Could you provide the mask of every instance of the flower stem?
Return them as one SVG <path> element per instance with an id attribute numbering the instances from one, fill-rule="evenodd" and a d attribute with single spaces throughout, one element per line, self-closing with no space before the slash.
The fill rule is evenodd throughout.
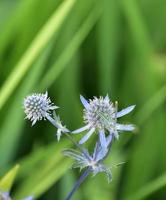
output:
<path id="1" fill-rule="evenodd" d="M 70 141 L 85 155 L 85 157 L 89 159 L 88 155 L 87 154 L 81 146 L 81 145 L 76 142 L 69 133 L 65 132 L 62 133 L 65 134 Z M 61 128 L 56 122 L 53 118 L 48 115 L 47 114 L 47 118 L 53 126 L 57 128 Z"/>
<path id="2" fill-rule="evenodd" d="M 91 171 L 89 167 L 88 170 L 87 168 L 84 172 L 76 182 L 70 193 L 68 195 L 66 199 L 64 200 L 70 200 L 71 199 L 73 195 L 79 187 L 87 177 Z"/>

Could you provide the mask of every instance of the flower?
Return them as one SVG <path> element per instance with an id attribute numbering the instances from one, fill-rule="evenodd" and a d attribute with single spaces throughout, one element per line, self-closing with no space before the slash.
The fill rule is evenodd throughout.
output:
<path id="1" fill-rule="evenodd" d="M 35 93 L 26 97 L 24 100 L 23 104 L 25 113 L 26 114 L 26 118 L 32 121 L 32 125 L 33 125 L 38 121 L 49 117 L 50 115 L 50 111 L 59 108 L 52 103 L 51 102 L 50 98 L 48 98 L 48 94 L 47 92 L 44 94 L 38 93 Z"/>
<path id="2" fill-rule="evenodd" d="M 117 103 L 113 104 L 107 95 L 106 97 L 94 97 L 94 99 L 88 101 L 82 96 L 80 96 L 80 99 L 84 107 L 84 114 L 83 119 L 84 117 L 84 122 L 86 125 L 72 132 L 74 134 L 76 134 L 87 130 L 88 131 L 86 135 L 81 139 L 79 143 L 82 144 L 86 142 L 95 131 L 99 133 L 99 137 L 101 144 L 101 145 L 106 147 L 106 138 L 105 133 L 108 132 L 112 135 L 118 140 L 119 136 L 118 132 L 123 131 L 132 131 L 135 129 L 134 125 L 130 124 L 121 124 L 117 123 L 117 118 L 121 117 L 131 112 L 135 107 L 135 105 L 130 106 L 118 112 L 117 111 Z"/>
<path id="3" fill-rule="evenodd" d="M 109 168 L 102 163 L 102 162 L 107 155 L 109 151 L 111 142 L 113 138 L 112 135 L 109 135 L 106 139 L 106 148 L 103 148 L 100 143 L 100 141 L 96 143 L 96 145 L 94 151 L 92 155 L 89 154 L 88 149 L 87 151 L 84 147 L 83 152 L 80 152 L 73 149 L 68 149 L 63 151 L 64 155 L 72 158 L 76 161 L 73 165 L 73 168 L 80 168 L 80 170 L 84 169 L 85 168 L 89 168 L 93 175 L 94 176 L 100 172 L 102 172 L 106 173 L 108 181 L 109 182 L 111 182 L 112 178 L 111 172 L 110 168 Z"/>

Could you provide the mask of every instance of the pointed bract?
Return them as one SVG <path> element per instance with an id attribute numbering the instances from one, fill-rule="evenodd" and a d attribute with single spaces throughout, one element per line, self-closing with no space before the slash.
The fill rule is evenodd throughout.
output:
<path id="1" fill-rule="evenodd" d="M 87 100 L 81 95 L 80 94 L 80 99 L 82 103 L 86 110 L 87 109 L 89 108 L 89 104 Z"/>
<path id="2" fill-rule="evenodd" d="M 135 105 L 131 105 L 133 106 L 130 106 L 118 112 L 117 113 L 117 118 L 121 117 L 131 112 L 131 110 L 132 112 L 135 107 Z"/>
<path id="3" fill-rule="evenodd" d="M 94 132 L 96 130 L 93 128 L 91 129 L 90 129 L 88 133 L 84 136 L 83 137 L 79 142 L 79 144 L 82 144 L 86 142 Z"/>

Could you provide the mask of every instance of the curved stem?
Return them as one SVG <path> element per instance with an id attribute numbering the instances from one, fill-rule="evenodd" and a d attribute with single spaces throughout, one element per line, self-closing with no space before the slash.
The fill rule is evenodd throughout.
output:
<path id="1" fill-rule="evenodd" d="M 87 154 L 83 148 L 82 149 L 81 145 L 78 144 L 72 137 L 69 133 L 65 132 L 62 133 L 65 134 L 70 141 L 83 153 L 85 157 L 89 159 L 88 155 Z M 48 115 L 47 118 L 53 126 L 57 128 L 61 128 L 56 122 L 53 118 Z"/>
<path id="2" fill-rule="evenodd" d="M 91 171 L 89 167 L 88 169 L 84 171 L 84 172 L 77 181 L 71 191 L 68 195 L 66 199 L 64 200 L 70 200 L 71 199 L 73 195 L 79 187 L 87 177 L 90 173 Z"/>

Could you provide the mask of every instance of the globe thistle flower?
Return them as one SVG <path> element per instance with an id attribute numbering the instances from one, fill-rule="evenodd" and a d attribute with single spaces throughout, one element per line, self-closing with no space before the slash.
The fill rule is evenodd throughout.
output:
<path id="1" fill-rule="evenodd" d="M 57 109 L 58 107 L 56 106 L 52 103 L 51 102 L 50 98 L 48 98 L 48 94 L 47 92 L 44 94 L 38 93 L 35 93 L 26 97 L 24 100 L 23 104 L 25 113 L 26 114 L 26 118 L 32 121 L 32 125 L 33 125 L 38 121 L 49 117 L 50 115 L 50 111 Z"/>
<path id="2" fill-rule="evenodd" d="M 25 115 L 26 113 L 26 118 L 32 121 L 32 126 L 38 121 L 42 120 L 43 118 L 44 120 L 46 119 L 50 121 L 57 129 L 57 138 L 59 142 L 62 133 L 66 132 L 70 132 L 69 131 L 66 127 L 62 125 L 62 123 L 59 118 L 54 111 L 54 110 L 58 108 L 58 107 L 53 104 L 48 96 L 48 95 L 47 91 L 45 94 L 37 93 L 30 95 L 25 98 L 23 103 L 24 109 Z M 53 114 L 53 118 L 52 116 Z M 53 112 L 55 113 L 52 113 Z"/>
<path id="3" fill-rule="evenodd" d="M 102 146 L 106 146 L 106 138 L 105 133 L 107 132 L 112 135 L 117 139 L 119 138 L 119 132 L 124 131 L 133 131 L 135 127 L 131 124 L 121 124 L 117 123 L 117 119 L 131 112 L 135 107 L 135 105 L 130 106 L 118 112 L 117 109 L 117 103 L 113 104 L 107 95 L 106 97 L 99 97 L 101 98 L 94 97 L 94 99 L 88 101 L 82 96 L 80 96 L 80 99 L 84 107 L 83 114 L 84 122 L 86 125 L 72 132 L 72 133 L 76 134 L 84 131 L 88 131 L 86 135 L 81 139 L 79 143 L 82 144 L 86 142 L 95 131 L 99 134 L 99 138 Z"/>
<path id="4" fill-rule="evenodd" d="M 96 143 L 96 145 L 94 151 L 92 155 L 90 155 L 87 149 L 83 149 L 85 150 L 82 152 L 72 149 L 65 150 L 63 151 L 64 155 L 73 158 L 75 161 L 74 165 L 73 163 L 73 168 L 80 168 L 80 170 L 84 169 L 85 168 L 89 168 L 90 172 L 92 172 L 93 176 L 94 176 L 100 172 L 102 172 L 106 173 L 107 179 L 109 183 L 112 179 L 111 171 L 110 168 L 109 168 L 102 163 L 102 162 L 107 155 L 109 151 L 111 141 L 112 141 L 113 136 L 111 135 L 109 135 L 106 139 L 106 148 L 103 148 L 100 143 L 100 141 Z"/>

